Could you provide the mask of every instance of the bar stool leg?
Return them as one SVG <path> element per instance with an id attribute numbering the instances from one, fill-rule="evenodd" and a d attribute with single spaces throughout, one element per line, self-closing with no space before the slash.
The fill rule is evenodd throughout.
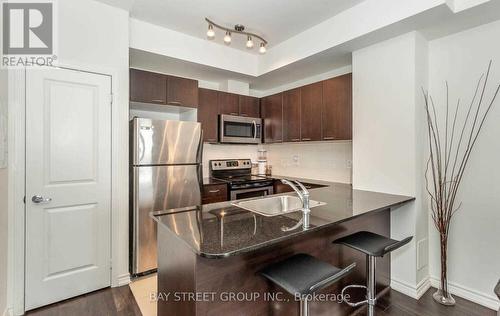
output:
<path id="1" fill-rule="evenodd" d="M 367 255 L 366 258 L 366 266 L 367 272 L 366 270 L 367 278 L 367 305 L 368 303 L 367 309 L 368 311 L 366 315 L 371 316 L 375 315 L 376 293 L 376 282 L 375 278 L 376 272 L 376 257 Z"/>
<path id="2" fill-rule="evenodd" d="M 301 299 L 300 302 L 300 316 L 309 316 L 309 303 L 307 299 Z"/>

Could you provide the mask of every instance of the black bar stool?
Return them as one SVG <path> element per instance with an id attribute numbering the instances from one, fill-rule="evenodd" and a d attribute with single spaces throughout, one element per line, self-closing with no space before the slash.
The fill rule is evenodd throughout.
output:
<path id="1" fill-rule="evenodd" d="M 300 295 L 300 316 L 309 316 L 308 300 L 307 296 L 332 284 L 339 280 L 351 272 L 357 263 L 353 263 L 344 269 L 340 269 L 336 267 L 307 254 L 297 254 L 282 261 L 270 265 L 261 270 L 260 274 L 284 289 L 289 293 L 297 297 Z"/>
<path id="2" fill-rule="evenodd" d="M 376 267 L 376 257 L 382 257 L 386 254 L 410 242 L 413 237 L 411 236 L 399 241 L 388 238 L 371 232 L 362 231 L 337 239 L 332 243 L 341 244 L 357 250 L 366 254 L 366 270 L 367 277 L 366 286 L 360 285 L 350 285 L 345 287 L 342 291 L 342 297 L 344 297 L 344 291 L 350 288 L 365 288 L 367 292 L 366 300 L 354 303 L 346 302 L 350 306 L 356 307 L 366 303 L 368 304 L 368 316 L 374 315 L 374 309 L 376 302 L 375 275 Z"/>

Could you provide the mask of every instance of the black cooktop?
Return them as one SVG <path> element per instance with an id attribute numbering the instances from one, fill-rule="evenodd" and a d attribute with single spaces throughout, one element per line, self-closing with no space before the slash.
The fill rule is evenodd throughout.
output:
<path id="1" fill-rule="evenodd" d="M 262 176 L 248 175 L 227 175 L 223 176 L 213 177 L 215 179 L 228 182 L 231 183 L 246 183 L 255 182 L 268 181 L 273 180 Z"/>

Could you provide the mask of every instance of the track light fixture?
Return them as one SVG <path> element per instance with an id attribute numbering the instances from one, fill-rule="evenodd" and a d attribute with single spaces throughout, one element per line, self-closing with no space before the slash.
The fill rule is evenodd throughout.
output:
<path id="1" fill-rule="evenodd" d="M 254 44 L 253 38 L 260 40 L 259 51 L 262 54 L 266 53 L 266 49 L 267 41 L 259 35 L 247 32 L 244 31 L 245 27 L 240 24 L 235 25 L 233 29 L 227 28 L 223 26 L 217 24 L 207 18 L 204 18 L 208 24 L 207 36 L 210 40 L 215 38 L 215 28 L 225 31 L 225 35 L 223 39 L 226 45 L 230 45 L 232 40 L 231 36 L 233 32 L 237 34 L 241 34 L 247 36 L 246 47 L 253 50 Z"/>

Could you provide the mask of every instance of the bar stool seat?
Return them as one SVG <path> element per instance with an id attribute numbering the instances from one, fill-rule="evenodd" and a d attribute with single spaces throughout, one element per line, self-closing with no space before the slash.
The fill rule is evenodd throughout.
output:
<path id="1" fill-rule="evenodd" d="M 338 239 L 333 242 L 337 244 L 342 244 L 371 256 L 378 257 L 383 257 L 387 253 L 392 251 L 402 246 L 408 242 L 413 238 L 409 236 L 401 241 L 396 240 L 383 236 L 370 232 L 364 231 L 360 231 L 344 237 Z"/>
<path id="2" fill-rule="evenodd" d="M 367 316 L 372 316 L 375 314 L 376 296 L 376 286 L 375 288 L 376 278 L 375 272 L 376 266 L 376 257 L 382 257 L 386 254 L 403 246 L 411 241 L 413 237 L 411 236 L 399 241 L 380 235 L 371 232 L 362 231 L 337 239 L 332 243 L 344 245 L 361 252 L 366 255 L 366 276 L 367 274 L 366 286 L 362 285 L 347 285 L 342 291 L 341 295 L 344 297 L 344 292 L 351 288 L 362 288 L 366 289 L 366 300 L 354 303 L 350 302 L 346 302 L 349 306 L 356 307 L 365 304 L 369 305 L 368 306 Z"/>
<path id="3" fill-rule="evenodd" d="M 261 270 L 260 274 L 285 290 L 292 295 L 300 297 L 300 310 L 302 316 L 308 315 L 308 301 L 305 296 L 327 287 L 347 275 L 356 266 L 356 262 L 343 269 L 340 269 L 336 267 L 307 254 L 297 254 L 282 261 L 270 265 Z"/>

